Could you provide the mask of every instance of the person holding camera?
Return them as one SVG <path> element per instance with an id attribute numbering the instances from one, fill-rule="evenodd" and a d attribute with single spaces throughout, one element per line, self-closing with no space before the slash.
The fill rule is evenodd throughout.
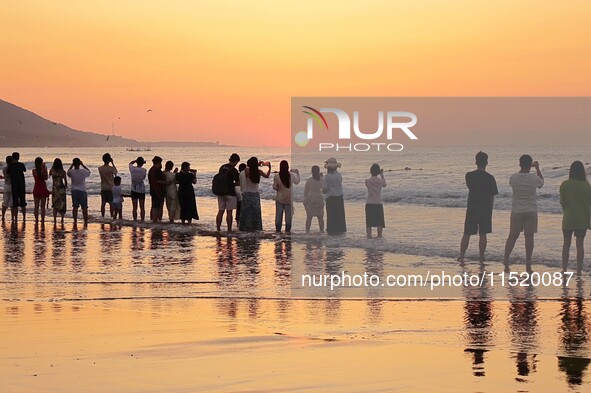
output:
<path id="1" fill-rule="evenodd" d="M 530 155 L 525 154 L 520 157 L 519 163 L 521 168 L 519 172 L 511 176 L 509 183 L 513 190 L 511 217 L 510 220 L 510 232 L 506 242 L 504 260 L 505 269 L 509 270 L 509 259 L 520 233 L 524 231 L 526 256 L 526 268 L 527 272 L 531 272 L 531 259 L 534 247 L 534 235 L 537 231 L 538 225 L 537 198 L 537 189 L 544 185 L 544 179 L 540 170 L 538 162 L 533 160 Z M 530 172 L 532 167 L 536 170 L 535 174 Z"/>
<path id="2" fill-rule="evenodd" d="M 181 165 L 181 170 L 176 175 L 176 181 L 178 184 L 178 200 L 180 207 L 180 218 L 182 223 L 188 222 L 190 225 L 193 219 L 197 220 L 199 219 L 196 202 L 195 192 L 193 186 L 196 182 L 196 170 L 190 169 L 190 163 L 184 161 Z"/>
<path id="3" fill-rule="evenodd" d="M 262 230 L 262 217 L 260 201 L 259 186 L 261 176 L 269 179 L 271 171 L 271 165 L 269 161 L 259 161 L 257 157 L 251 157 L 247 162 L 247 167 L 240 175 L 240 185 L 242 193 L 242 200 L 239 227 L 240 231 L 253 231 Z M 266 165 L 267 172 L 258 168 Z"/>

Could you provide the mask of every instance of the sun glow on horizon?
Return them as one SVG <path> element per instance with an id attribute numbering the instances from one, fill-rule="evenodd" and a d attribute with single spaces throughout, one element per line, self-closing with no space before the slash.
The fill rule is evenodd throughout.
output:
<path id="1" fill-rule="evenodd" d="M 160 4 L 133 1 L 77 2 L 5 2 L 0 5 L 0 47 L 3 59 L 0 77 L 0 98 L 77 129 L 110 133 L 113 122 L 117 135 L 143 140 L 175 140 L 218 141 L 228 145 L 290 145 L 290 98 L 294 96 L 583 96 L 591 93 L 591 24 L 591 3 L 582 0 L 565 3 L 502 0 L 498 2 L 398 1 L 319 2 L 305 1 L 282 3 L 263 1 L 254 3 L 235 1 L 204 3 L 178 0 Z"/>

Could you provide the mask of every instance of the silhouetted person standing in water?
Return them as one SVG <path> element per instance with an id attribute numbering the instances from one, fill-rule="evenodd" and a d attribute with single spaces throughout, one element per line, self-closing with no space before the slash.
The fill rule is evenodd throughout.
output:
<path id="1" fill-rule="evenodd" d="M 102 158 L 104 164 L 98 168 L 99 173 L 101 180 L 101 216 L 104 217 L 106 204 L 109 204 L 110 210 L 110 216 L 113 216 L 114 212 L 113 207 L 113 194 L 112 190 L 114 186 L 114 178 L 117 174 L 117 169 L 111 156 L 109 153 L 105 153 Z"/>
<path id="2" fill-rule="evenodd" d="M 148 172 L 148 177 L 150 188 L 150 193 L 152 204 L 150 215 L 152 222 L 156 223 L 162 220 L 163 208 L 165 197 L 166 178 L 162 170 L 162 158 L 156 155 L 152 160 L 153 165 Z"/>
<path id="3" fill-rule="evenodd" d="M 8 174 L 8 168 L 12 162 L 12 156 L 6 156 L 6 166 L 2 170 L 2 175 L 0 178 L 4 179 L 4 186 L 2 206 L 2 222 L 6 221 L 5 220 L 5 215 L 8 208 L 12 208 L 13 204 L 12 197 L 12 190 L 10 177 Z"/>
<path id="4" fill-rule="evenodd" d="M 492 215 L 494 202 L 494 198 L 498 193 L 495 177 L 485 171 L 488 164 L 488 155 L 481 151 L 476 154 L 475 161 L 477 168 L 476 170 L 466 173 L 465 180 L 469 191 L 464 228 L 464 234 L 461 241 L 459 262 L 464 262 L 465 253 L 468 247 L 471 235 L 479 234 L 479 261 L 483 263 L 487 244 L 487 234 L 492 232 Z"/>
<path id="5" fill-rule="evenodd" d="M 144 180 L 146 176 L 147 172 L 145 168 L 143 168 L 145 161 L 143 157 L 138 157 L 137 159 L 129 163 L 129 169 L 131 177 L 131 188 L 132 210 L 133 220 L 137 222 L 137 217 L 138 203 L 140 210 L 140 218 L 143 222 L 145 218 L 145 185 Z"/>
<path id="6" fill-rule="evenodd" d="M 326 230 L 328 235 L 339 235 L 347 232 L 344 203 L 342 181 L 342 175 L 336 170 L 342 166 L 335 158 L 329 158 L 325 163 L 325 168 L 327 169 L 327 173 L 324 177 L 324 187 L 323 191 L 326 197 L 326 202 L 327 224 Z"/>
<path id="7" fill-rule="evenodd" d="M 591 186 L 587 180 L 585 168 L 581 161 L 576 161 L 571 164 L 569 175 L 569 179 L 563 182 L 560 187 L 560 201 L 563 211 L 563 217 L 562 226 L 564 242 L 563 241 L 562 262 L 563 271 L 567 271 L 571 243 L 573 234 L 574 233 L 576 239 L 577 259 L 577 273 L 581 274 L 583 266 L 584 252 L 584 240 L 587 230 L 590 226 L 591 211 Z"/>
<path id="8" fill-rule="evenodd" d="M 23 223 L 25 220 L 26 211 L 25 186 L 25 179 L 24 175 L 26 171 L 25 165 L 19 161 L 20 159 L 20 155 L 17 151 L 12 154 L 12 163 L 8 166 L 7 175 L 11 177 L 12 195 L 13 204 L 12 207 L 12 221 L 17 222 L 18 207 L 21 207 L 23 218 Z"/>
<path id="9" fill-rule="evenodd" d="M 544 184 L 544 180 L 537 161 L 534 161 L 530 155 L 522 155 L 519 161 L 521 170 L 519 172 L 511 176 L 509 183 L 513 190 L 512 206 L 510 226 L 510 232 L 506 242 L 504 260 L 505 269 L 509 270 L 509 259 L 519 235 L 523 230 L 525 239 L 526 259 L 526 270 L 531 273 L 531 258 L 533 253 L 534 243 L 534 234 L 537 233 L 538 224 L 537 201 L 537 188 L 541 188 Z M 536 174 L 531 172 L 532 165 L 536 170 Z"/>
<path id="10" fill-rule="evenodd" d="M 225 193 L 217 196 L 218 202 L 218 212 L 216 218 L 216 227 L 217 231 L 220 231 L 224 213 L 226 213 L 226 221 L 228 233 L 232 231 L 233 217 L 233 210 L 237 209 L 238 201 L 239 197 L 236 192 L 236 187 L 240 187 L 239 173 L 236 167 L 240 160 L 239 154 L 234 153 L 229 157 L 229 162 L 221 166 L 218 172 L 221 180 L 226 182 Z"/>
<path id="11" fill-rule="evenodd" d="M 79 158 L 75 158 L 67 172 L 67 176 L 71 178 L 71 194 L 73 206 L 73 212 L 74 226 L 77 226 L 78 208 L 82 209 L 84 224 L 86 226 L 88 222 L 88 197 L 86 189 L 86 178 L 90 176 L 90 171 L 82 162 Z"/>

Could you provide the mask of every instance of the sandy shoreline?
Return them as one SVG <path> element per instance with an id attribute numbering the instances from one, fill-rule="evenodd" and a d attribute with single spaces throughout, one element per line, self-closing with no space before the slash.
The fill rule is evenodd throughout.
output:
<path id="1" fill-rule="evenodd" d="M 2 302 L 4 324 L 0 331 L 3 355 L 0 361 L 5 390 L 12 392 L 85 392 L 298 391 L 459 391 L 511 391 L 526 388 L 531 391 L 554 392 L 569 387 L 574 391 L 584 391 L 591 386 L 585 377 L 580 385 L 571 382 L 580 374 L 586 376 L 589 360 L 580 358 L 587 350 L 586 346 L 574 349 L 568 345 L 568 325 L 556 318 L 577 310 L 580 305 L 542 302 L 530 309 L 520 304 L 493 302 L 473 308 L 466 302 L 355 302 L 239 300 L 201 300 L 182 301 L 138 301 L 30 303 Z M 579 369 L 561 369 L 561 358 L 566 357 L 579 365 Z M 528 321 L 524 314 L 533 310 L 535 317 Z M 488 318 L 480 314 L 488 309 Z"/>

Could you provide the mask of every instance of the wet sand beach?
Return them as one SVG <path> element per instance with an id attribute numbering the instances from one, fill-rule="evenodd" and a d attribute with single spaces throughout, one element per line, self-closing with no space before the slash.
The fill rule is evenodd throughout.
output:
<path id="1" fill-rule="evenodd" d="M 20 392 L 281 391 L 529 391 L 533 392 L 584 391 L 589 390 L 589 322 L 586 279 L 580 280 L 556 293 L 518 289 L 488 294 L 463 288 L 445 299 L 413 298 L 375 299 L 370 291 L 351 299 L 341 299 L 327 292 L 322 299 L 292 295 L 293 268 L 313 252 L 326 267 L 340 258 L 347 261 L 343 269 L 353 271 L 359 265 L 380 263 L 385 271 L 397 266 L 435 266 L 462 271 L 452 260 L 390 253 L 375 254 L 361 249 L 328 247 L 314 239 L 313 250 L 305 239 L 207 236 L 166 229 L 91 223 L 87 229 L 73 230 L 69 221 L 65 229 L 37 228 L 31 223 L 3 227 L 1 279 L 0 370 L 5 392 Z M 463 269 L 479 271 L 478 264 L 470 263 Z"/>

